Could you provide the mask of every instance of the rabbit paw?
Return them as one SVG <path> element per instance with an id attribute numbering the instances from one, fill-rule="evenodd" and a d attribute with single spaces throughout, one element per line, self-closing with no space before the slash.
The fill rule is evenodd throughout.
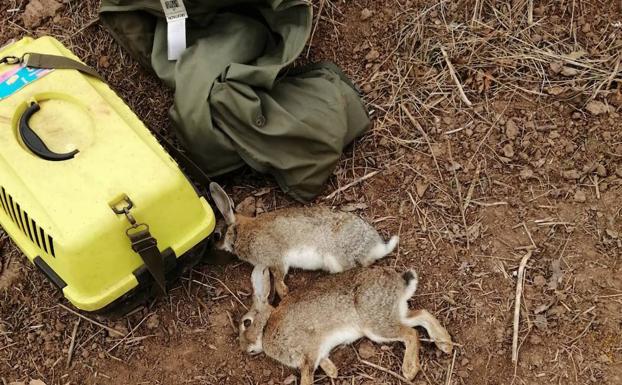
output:
<path id="1" fill-rule="evenodd" d="M 402 367 L 402 373 L 405 378 L 410 381 L 414 379 L 420 369 L 420 364 L 415 360 L 405 360 Z"/>
<path id="2" fill-rule="evenodd" d="M 453 341 L 452 343 L 451 338 L 447 333 L 447 336 L 442 338 L 443 339 L 437 339 L 435 342 L 436 346 L 442 351 L 447 354 L 451 354 L 453 350 Z"/>
<path id="3" fill-rule="evenodd" d="M 338 375 L 338 370 L 334 364 L 330 359 L 326 358 L 325 358 L 320 361 L 320 366 L 327 376 L 331 378 L 336 378 Z"/>

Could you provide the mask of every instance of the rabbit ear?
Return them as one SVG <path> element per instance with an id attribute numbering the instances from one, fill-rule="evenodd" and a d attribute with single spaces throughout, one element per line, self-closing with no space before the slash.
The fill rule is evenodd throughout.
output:
<path id="1" fill-rule="evenodd" d="M 235 223 L 235 217 L 233 209 L 233 203 L 232 201 L 221 186 L 214 182 L 211 182 L 209 187 L 212 198 L 218 209 L 223 216 L 227 225 L 231 225 Z"/>
<path id="2" fill-rule="evenodd" d="M 270 275 L 269 270 L 267 267 L 260 265 L 256 265 L 253 270 L 251 276 L 251 280 L 253 288 L 254 294 L 254 302 L 261 304 L 267 304 L 270 293 Z"/>

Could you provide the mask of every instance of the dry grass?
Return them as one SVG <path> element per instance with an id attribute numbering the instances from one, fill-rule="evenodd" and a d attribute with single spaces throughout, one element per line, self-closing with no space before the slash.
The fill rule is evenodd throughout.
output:
<path id="1" fill-rule="evenodd" d="M 616 16 L 612 5 L 578 0 L 535 1 L 445 0 L 434 2 L 397 0 L 352 2 L 317 0 L 312 42 L 305 54 L 311 60 L 328 59 L 331 55 L 364 90 L 364 99 L 373 112 L 374 129 L 348 149 L 321 201 L 336 206 L 353 202 L 364 203 L 362 214 L 384 233 L 401 235 L 399 250 L 384 263 L 400 268 L 415 267 L 426 274 L 414 301 L 439 317 L 459 342 L 455 357 L 437 356 L 433 348 L 422 350 L 422 371 L 414 383 L 433 384 L 492 383 L 501 376 L 516 383 L 582 383 L 603 378 L 606 368 L 598 359 L 601 353 L 615 358 L 621 355 L 619 333 L 607 323 L 618 319 L 606 310 L 620 301 L 620 290 L 606 278 L 586 290 L 580 281 L 597 269 L 619 270 L 620 242 L 606 231 L 620 229 L 621 206 L 611 197 L 620 197 L 620 183 L 613 174 L 622 156 L 616 149 L 622 141 L 620 134 L 613 131 L 607 147 L 600 142 L 608 117 L 579 126 L 575 121 L 592 119 L 583 107 L 592 99 L 608 104 L 620 94 L 620 34 L 611 23 L 593 21 L 593 9 L 605 8 Z M 183 278 L 167 302 L 139 310 L 120 324 L 107 320 L 77 324 L 76 316 L 55 305 L 60 298 L 52 289 L 28 277 L 17 292 L 3 291 L 0 326 L 22 337 L 46 328 L 49 318 L 66 325 L 57 338 L 70 350 L 48 365 L 38 361 L 40 353 L 19 341 L 6 343 L 8 334 L 0 329 L 0 355 L 7 351 L 10 362 L 22 362 L 18 372 L 60 378 L 60 363 L 71 360 L 73 369 L 114 382 L 118 362 L 131 362 L 138 380 L 203 384 L 222 383 L 265 383 L 267 378 L 290 378 L 283 368 L 266 359 L 243 357 L 235 348 L 235 324 L 249 298 L 245 266 L 235 265 L 222 269 L 202 268 Z M 137 66 L 96 21 L 97 1 L 69 2 L 61 19 L 36 31 L 24 31 L 18 18 L 25 1 L 7 0 L 0 5 L 7 22 L 0 24 L 0 37 L 17 37 L 27 33 L 54 35 L 100 72 L 147 124 L 156 130 L 167 130 L 171 92 Z M 372 357 L 362 357 L 359 344 L 334 351 L 341 375 L 333 381 L 316 372 L 318 384 L 403 384 L 400 372 L 403 349 L 396 345 L 374 346 Z M 194 359 L 213 353 L 221 362 L 172 374 L 143 366 L 145 345 L 163 357 L 181 353 L 198 342 L 201 348 Z M 268 210 L 292 204 L 264 178 L 244 169 L 232 179 L 235 200 L 256 193 L 259 209 Z M 536 244 L 540 251 L 529 261 L 518 306 L 517 345 L 521 355 L 516 371 L 510 361 L 517 272 L 522 255 Z M 520 122 L 517 140 L 509 140 L 505 132 L 510 118 Z M 571 202 L 578 190 L 589 192 L 590 209 Z M 165 328 L 145 329 L 146 318 L 156 312 Z M 362 7 L 373 9 L 374 16 L 364 24 L 359 20 Z M 579 179 L 565 180 L 559 170 L 578 169 Z M 370 48 L 382 52 L 376 61 L 363 59 Z M 314 276 L 296 273 L 290 279 L 294 289 L 301 278 Z M 544 288 L 533 289 L 537 277 L 547 277 Z M 81 355 L 86 351 L 100 352 L 94 361 Z M 597 175 L 598 163 L 607 167 L 608 176 Z M 545 349 L 543 364 L 533 361 Z M 534 334 L 545 341 L 539 345 L 531 341 Z M 513 142 L 514 156 L 503 148 Z M 545 314 L 549 329 L 540 329 Z M 576 144 L 576 148 L 564 153 L 563 147 Z"/>

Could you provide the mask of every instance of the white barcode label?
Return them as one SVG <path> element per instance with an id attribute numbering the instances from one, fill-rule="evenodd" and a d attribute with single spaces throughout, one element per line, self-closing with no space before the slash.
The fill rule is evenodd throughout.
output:
<path id="1" fill-rule="evenodd" d="M 178 60 L 181 55 L 186 48 L 186 18 L 188 17 L 183 0 L 160 0 L 167 22 L 167 39 L 168 47 L 167 51 L 169 60 Z"/>
<path id="2" fill-rule="evenodd" d="M 183 0 L 161 0 L 161 4 L 168 22 L 169 21 L 177 20 L 182 18 L 186 18 L 188 17 Z"/>

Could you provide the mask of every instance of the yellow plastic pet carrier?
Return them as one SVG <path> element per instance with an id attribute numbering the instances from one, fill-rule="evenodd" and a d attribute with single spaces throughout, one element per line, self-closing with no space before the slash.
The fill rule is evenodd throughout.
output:
<path id="1" fill-rule="evenodd" d="M 139 119 L 107 85 L 87 70 L 81 71 L 60 65 L 55 69 L 38 69 L 29 65 L 28 57 L 51 55 L 57 59 L 69 58 L 79 64 L 76 57 L 52 37 L 25 38 L 0 50 L 0 121 L 0 224 L 26 256 L 57 286 L 74 306 L 85 311 L 101 311 L 164 291 L 167 283 L 198 258 L 215 224 L 214 214 L 206 200 L 200 196 L 173 160 Z"/>

